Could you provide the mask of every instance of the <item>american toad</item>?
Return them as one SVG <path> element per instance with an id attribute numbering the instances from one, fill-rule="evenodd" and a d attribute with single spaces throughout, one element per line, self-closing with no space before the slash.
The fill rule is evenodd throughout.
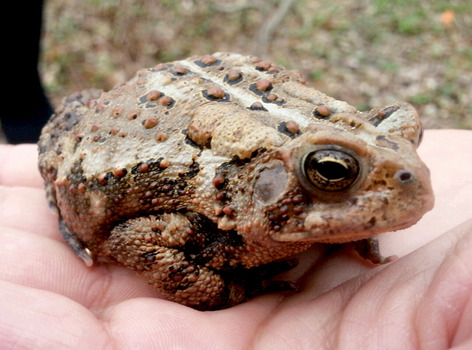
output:
<path id="1" fill-rule="evenodd" d="M 119 263 L 134 270 L 166 298 L 202 310 L 229 307 L 263 291 L 287 288 L 289 283 L 271 281 L 271 276 L 292 265 L 281 262 L 315 243 L 341 243 L 359 240 L 365 256 L 376 262 L 383 261 L 370 244 L 374 235 L 411 226 L 434 205 L 428 170 L 415 151 L 420 142 L 422 129 L 416 112 L 408 103 L 399 103 L 362 113 L 348 104 L 330 97 L 306 85 L 300 74 L 256 58 L 226 53 L 217 53 L 208 56 L 198 56 L 141 70 L 130 81 L 107 92 L 88 90 L 67 97 L 44 128 L 39 144 L 39 168 L 45 181 L 49 202 L 58 211 L 61 231 L 66 240 L 88 266 L 94 261 Z"/>

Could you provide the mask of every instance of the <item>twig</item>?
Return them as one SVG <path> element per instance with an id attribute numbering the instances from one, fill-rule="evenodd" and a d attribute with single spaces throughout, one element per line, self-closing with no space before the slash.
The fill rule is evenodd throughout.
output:
<path id="1" fill-rule="evenodd" d="M 262 57 L 266 54 L 270 41 L 273 36 L 274 32 L 283 20 L 285 16 L 289 11 L 296 0 L 283 0 L 273 15 L 269 17 L 269 19 L 263 23 L 258 32 L 255 43 L 255 47 L 253 51 L 254 55 Z"/>

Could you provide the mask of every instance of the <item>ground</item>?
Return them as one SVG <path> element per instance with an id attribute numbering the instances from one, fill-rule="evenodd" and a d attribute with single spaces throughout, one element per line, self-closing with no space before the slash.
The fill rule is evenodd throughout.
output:
<path id="1" fill-rule="evenodd" d="M 472 73 L 472 2 L 467 0 L 446 1 L 442 0 L 360 0 L 236 0 L 224 2 L 213 0 L 161 0 L 86 0 L 82 1 L 46 0 L 40 70 L 46 90 L 54 105 L 59 104 L 62 97 L 76 91 L 92 87 L 108 89 L 131 78 L 135 71 L 143 67 L 151 67 L 160 62 L 184 58 L 190 55 L 220 51 L 229 51 L 257 55 L 281 65 L 302 71 L 308 81 L 320 90 L 338 99 L 342 99 L 363 110 L 401 100 L 411 102 L 419 111 L 427 128 L 472 128 L 472 91 L 470 84 Z"/>

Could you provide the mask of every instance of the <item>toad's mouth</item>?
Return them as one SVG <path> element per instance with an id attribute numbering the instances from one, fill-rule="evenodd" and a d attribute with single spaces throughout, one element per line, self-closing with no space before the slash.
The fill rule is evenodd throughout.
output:
<path id="1" fill-rule="evenodd" d="M 434 198 L 431 191 L 425 191 L 421 194 L 415 196 L 413 191 L 409 191 L 399 200 L 388 206 L 389 202 L 385 200 L 384 194 L 379 195 L 371 194 L 364 197 L 362 202 L 358 200 L 358 206 L 353 206 L 348 203 L 337 209 L 327 208 L 327 210 L 320 210 L 316 208 L 309 209 L 301 228 L 299 223 L 295 225 L 288 225 L 275 232 L 271 233 L 271 237 L 274 241 L 283 242 L 343 243 L 365 239 L 385 232 L 401 230 L 409 227 L 415 224 L 422 218 L 424 214 L 432 209 L 434 204 Z M 429 183 L 424 186 L 430 189 Z"/>
<path id="2" fill-rule="evenodd" d="M 283 232 L 276 232 L 271 235 L 272 239 L 279 242 L 301 242 L 332 243 L 337 244 L 344 243 L 366 239 L 385 232 L 395 231 L 407 228 L 415 224 L 422 216 L 417 217 L 413 217 L 409 220 L 397 224 L 375 225 L 374 226 L 370 223 L 348 225 L 336 227 L 318 227 L 305 231 Z"/>
<path id="3" fill-rule="evenodd" d="M 373 236 L 377 234 L 392 230 L 386 230 L 378 232 L 372 232 L 368 231 L 364 232 L 351 232 L 340 234 L 334 234 L 330 233 L 321 235 L 315 235 L 311 232 L 296 232 L 276 234 L 271 237 L 276 241 L 283 242 L 304 242 L 308 241 L 320 243 L 336 243 L 334 244 L 345 243 L 365 239 Z"/>

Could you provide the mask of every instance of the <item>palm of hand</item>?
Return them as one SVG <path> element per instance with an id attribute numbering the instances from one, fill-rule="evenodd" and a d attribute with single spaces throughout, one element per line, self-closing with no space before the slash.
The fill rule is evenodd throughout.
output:
<path id="1" fill-rule="evenodd" d="M 64 243 L 58 231 L 56 218 L 47 207 L 41 181 L 36 169 L 36 148 L 32 146 L 0 147 L 0 249 L 0 294 L 0 344 L 6 348 L 120 348 L 147 349 L 152 348 L 243 349 L 252 347 L 273 349 L 324 348 L 382 349 L 391 348 L 439 348 L 472 346 L 472 225 L 470 209 L 472 167 L 452 150 L 463 149 L 465 154 L 472 145 L 471 132 L 428 132 L 422 152 L 432 171 L 437 200 L 436 208 L 417 225 L 401 232 L 384 235 L 380 245 L 391 253 L 405 254 L 431 240 L 428 244 L 393 263 L 373 269 L 351 255 L 348 248 L 325 257 L 317 247 L 302 255 L 302 263 L 299 269 L 301 292 L 290 294 L 277 293 L 258 297 L 232 308 L 214 312 L 201 312 L 154 297 L 153 291 L 130 271 L 116 266 L 102 265 L 87 268 Z"/>

